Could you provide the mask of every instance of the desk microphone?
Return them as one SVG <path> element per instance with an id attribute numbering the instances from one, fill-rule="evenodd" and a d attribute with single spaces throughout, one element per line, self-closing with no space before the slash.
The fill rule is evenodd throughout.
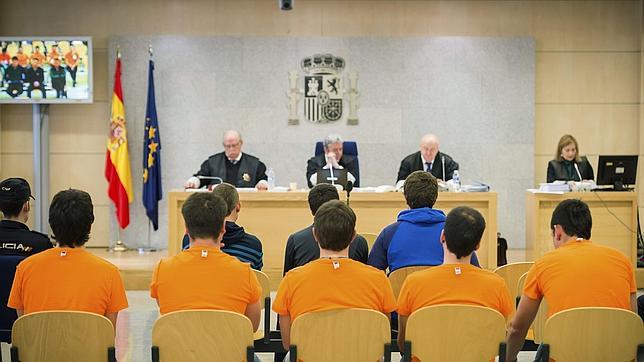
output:
<path id="1" fill-rule="evenodd" d="M 444 181 L 446 181 L 445 174 L 445 159 L 443 155 L 441 155 L 442 169 L 443 182 Z"/>
<path id="2" fill-rule="evenodd" d="M 347 199 L 347 206 L 349 206 L 349 202 L 350 194 L 353 188 L 353 182 L 351 181 L 347 181 L 346 187 Z"/>
<path id="3" fill-rule="evenodd" d="M 583 180 L 577 164 L 575 161 L 573 164 L 576 171 L 579 177 L 579 181 L 582 182 Z"/>

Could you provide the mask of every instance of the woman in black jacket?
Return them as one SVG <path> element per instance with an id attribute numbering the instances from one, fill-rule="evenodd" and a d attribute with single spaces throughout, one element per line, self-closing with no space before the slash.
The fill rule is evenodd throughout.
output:
<path id="1" fill-rule="evenodd" d="M 586 157 L 580 157 L 578 144 L 575 138 L 568 134 L 561 137 L 558 144 L 555 159 L 548 162 L 547 179 L 548 184 L 556 180 L 571 181 L 594 180 L 594 174 L 593 169 Z"/>

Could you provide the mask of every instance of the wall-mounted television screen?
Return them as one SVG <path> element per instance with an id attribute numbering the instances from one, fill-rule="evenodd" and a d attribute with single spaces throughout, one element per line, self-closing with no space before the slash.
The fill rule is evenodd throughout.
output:
<path id="1" fill-rule="evenodd" d="M 90 37 L 72 36 L 59 37 L 0 37 L 0 103 L 89 103 L 93 102 L 92 42 Z"/>

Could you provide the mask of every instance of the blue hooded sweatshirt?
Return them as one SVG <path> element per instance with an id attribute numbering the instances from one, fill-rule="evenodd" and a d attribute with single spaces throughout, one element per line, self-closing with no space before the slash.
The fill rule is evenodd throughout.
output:
<path id="1" fill-rule="evenodd" d="M 403 267 L 425 265 L 433 266 L 443 264 L 443 250 L 440 240 L 440 236 L 444 226 L 446 217 L 443 211 L 425 207 L 400 211 L 396 222 L 384 228 L 377 238 L 368 257 L 368 264 L 382 270 L 389 269 L 389 273 Z M 481 267 L 474 252 L 470 264 Z"/>

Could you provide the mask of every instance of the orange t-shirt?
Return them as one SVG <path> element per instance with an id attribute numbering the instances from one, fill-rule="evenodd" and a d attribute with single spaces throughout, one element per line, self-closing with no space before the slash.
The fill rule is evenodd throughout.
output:
<path id="1" fill-rule="evenodd" d="M 231 311 L 244 314 L 248 305 L 258 302 L 262 293 L 261 286 L 250 266 L 223 252 L 217 247 L 196 246 L 188 249 L 175 256 L 161 260 L 155 269 L 150 287 L 150 295 L 158 301 L 161 315 L 178 310 L 203 309 L 209 309 Z"/>
<path id="2" fill-rule="evenodd" d="M 402 287 L 398 300 L 397 313 L 402 316 L 409 316 L 415 311 L 424 307 L 442 304 L 461 304 L 488 307 L 498 311 L 507 319 L 514 311 L 514 304 L 503 278 L 491 272 L 469 264 L 445 264 L 413 273 L 407 277 Z"/>
<path id="3" fill-rule="evenodd" d="M 392 289 L 386 276 L 382 271 L 348 258 L 331 259 L 327 258 L 322 258 L 289 271 L 280 284 L 277 293 L 272 309 L 280 315 L 289 315 L 293 321 L 301 314 L 309 312 L 348 308 L 361 308 L 375 310 L 387 314 L 395 310 L 396 306 Z"/>
<path id="4" fill-rule="evenodd" d="M 64 57 L 66 65 L 73 68 L 77 65 L 79 58 L 79 57 L 77 53 L 69 51 L 65 55 Z"/>
<path id="5" fill-rule="evenodd" d="M 548 304 L 548 317 L 560 311 L 578 307 L 608 307 L 621 308 L 630 310 L 630 294 L 637 292 L 633 267 L 630 261 L 618 250 L 608 247 L 594 244 L 585 240 L 571 240 L 554 250 L 547 253 L 536 262 L 527 274 L 523 293 L 528 297 L 535 300 L 545 297 Z"/>
<path id="6" fill-rule="evenodd" d="M 23 53 L 17 53 L 16 56 L 18 59 L 18 64 L 23 67 L 27 67 L 29 63 L 29 56 Z"/>
<path id="7" fill-rule="evenodd" d="M 45 60 L 45 56 L 41 53 L 37 53 L 33 52 L 31 56 L 32 59 L 36 59 L 41 66 L 43 64 Z"/>
<path id="8" fill-rule="evenodd" d="M 25 314 L 41 311 L 58 310 L 84 311 L 104 315 L 117 312 L 128 307 L 124 286 L 117 267 L 105 260 L 92 254 L 83 248 L 73 248 L 61 247 L 47 250 L 29 257 L 24 260 L 18 265 L 8 303 L 11 308 L 24 310 Z"/>

